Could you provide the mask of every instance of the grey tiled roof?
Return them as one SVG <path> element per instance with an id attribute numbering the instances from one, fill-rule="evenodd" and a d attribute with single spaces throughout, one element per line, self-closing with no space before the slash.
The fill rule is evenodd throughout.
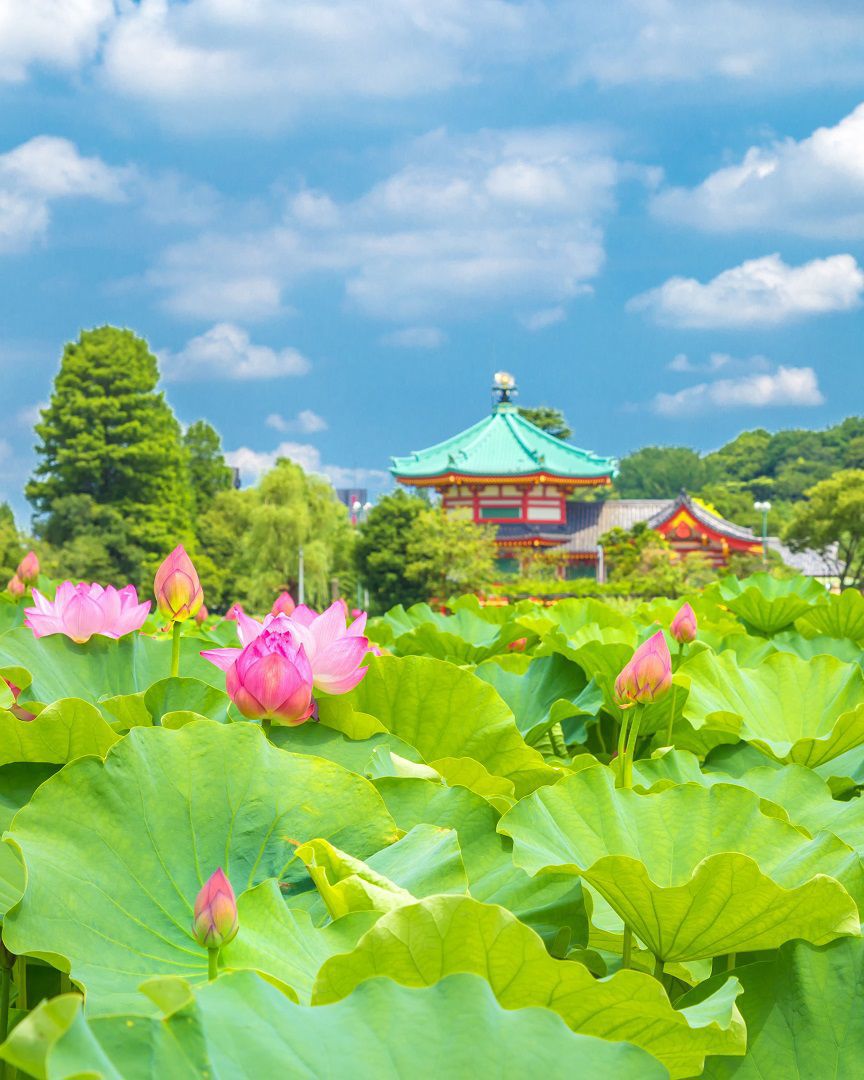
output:
<path id="1" fill-rule="evenodd" d="M 786 565 L 807 576 L 822 578 L 830 578 L 839 577 L 840 567 L 835 545 L 823 553 L 808 549 L 802 552 L 794 552 L 777 537 L 768 537 L 767 542 L 769 549 L 778 553 Z"/>

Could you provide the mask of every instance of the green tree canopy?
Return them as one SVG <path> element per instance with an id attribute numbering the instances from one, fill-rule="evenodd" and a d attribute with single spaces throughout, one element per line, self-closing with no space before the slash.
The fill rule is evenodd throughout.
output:
<path id="1" fill-rule="evenodd" d="M 518 411 L 527 420 L 543 430 L 562 440 L 566 440 L 570 438 L 573 432 L 567 421 L 563 411 L 544 405 L 533 407 L 519 407 Z"/>
<path id="2" fill-rule="evenodd" d="M 23 540 L 17 528 L 13 512 L 9 504 L 3 501 L 0 505 L 0 589 L 5 588 L 6 583 L 14 573 L 21 559 L 26 552 Z"/>
<path id="3" fill-rule="evenodd" d="M 217 431 L 206 420 L 198 420 L 191 424 L 183 435 L 183 444 L 186 451 L 193 508 L 196 518 L 210 506 L 217 493 L 228 489 L 232 486 L 233 476 L 232 470 L 226 463 L 223 453 L 221 439 Z"/>
<path id="4" fill-rule="evenodd" d="M 626 457 L 621 462 L 619 475 L 615 481 L 615 486 L 622 498 L 674 498 L 683 487 L 691 491 L 699 490 L 705 476 L 705 467 L 698 453 L 691 449 L 683 447 L 646 447 Z"/>
<path id="5" fill-rule="evenodd" d="M 118 577 L 127 575 L 139 585 L 176 543 L 191 541 L 188 474 L 178 423 L 163 394 L 157 391 L 158 365 L 146 342 L 128 330 L 107 326 L 81 332 L 78 341 L 66 345 L 49 403 L 36 427 L 38 464 L 25 492 L 37 512 L 36 524 L 38 535 L 51 535 L 53 543 L 64 544 L 83 535 L 63 501 L 71 496 L 87 498 L 97 542 L 102 526 L 97 508 L 110 508 L 122 515 L 124 535 L 114 568 Z"/>
<path id="6" fill-rule="evenodd" d="M 807 501 L 797 505 L 785 537 L 795 550 L 811 548 L 828 554 L 835 544 L 841 586 L 861 586 L 864 582 L 864 470 L 850 469 L 840 471 L 817 484 L 807 492 Z"/>
<path id="7" fill-rule="evenodd" d="M 414 522 L 428 507 L 427 501 L 400 490 L 382 497 L 369 513 L 367 519 L 359 528 L 354 553 L 355 564 L 361 581 L 369 591 L 375 610 L 385 611 L 400 603 L 407 605 L 427 599 L 421 584 L 414 580 L 409 580 L 406 574 L 407 551 Z"/>
<path id="8" fill-rule="evenodd" d="M 482 591 L 494 581 L 496 549 L 494 538 L 497 531 L 494 527 L 479 525 L 470 520 L 449 516 L 439 507 L 430 507 L 423 510 L 412 522 L 405 551 L 405 577 L 422 591 L 424 600 L 435 596 L 442 599 L 462 593 Z"/>

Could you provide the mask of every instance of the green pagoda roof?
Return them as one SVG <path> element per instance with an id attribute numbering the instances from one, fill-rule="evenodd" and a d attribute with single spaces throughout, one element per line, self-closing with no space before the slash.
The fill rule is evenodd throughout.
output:
<path id="1" fill-rule="evenodd" d="M 617 459 L 602 457 L 569 444 L 541 429 L 523 417 L 512 402 L 504 401 L 496 405 L 492 414 L 466 430 L 436 445 L 403 457 L 393 457 L 391 471 L 396 478 L 409 484 L 452 475 L 462 477 L 524 477 L 542 475 L 590 484 L 609 482 L 617 473 Z"/>

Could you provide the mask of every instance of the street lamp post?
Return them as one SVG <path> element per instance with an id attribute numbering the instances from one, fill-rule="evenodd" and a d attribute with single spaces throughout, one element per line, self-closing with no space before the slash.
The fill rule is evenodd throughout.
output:
<path id="1" fill-rule="evenodd" d="M 763 549 L 762 556 L 763 564 L 767 564 L 767 546 L 768 530 L 767 528 L 768 514 L 771 509 L 771 503 L 768 501 L 755 501 L 753 505 L 756 512 L 761 512 L 762 518 L 762 545 Z"/>

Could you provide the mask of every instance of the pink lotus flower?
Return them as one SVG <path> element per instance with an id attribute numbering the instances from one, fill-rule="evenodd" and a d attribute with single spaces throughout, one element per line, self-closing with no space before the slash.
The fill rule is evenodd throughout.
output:
<path id="1" fill-rule="evenodd" d="M 193 564 L 182 545 L 178 545 L 165 559 L 156 573 L 154 584 L 154 591 L 160 613 L 171 622 L 179 622 L 195 616 L 203 602 L 203 593 L 197 573 Z"/>
<path id="2" fill-rule="evenodd" d="M 271 614 L 276 615 L 282 614 L 288 616 L 292 614 L 296 607 L 295 601 L 288 591 L 283 591 L 275 601 L 271 609 Z"/>
<path id="3" fill-rule="evenodd" d="M 224 617 L 225 621 L 237 621 L 239 615 L 243 613 L 243 608 L 239 603 L 235 602 L 227 611 Z"/>
<path id="4" fill-rule="evenodd" d="M 19 564 L 15 575 L 26 585 L 31 585 L 37 581 L 40 570 L 40 565 L 37 555 L 31 549 Z"/>
<path id="5" fill-rule="evenodd" d="M 695 640 L 697 635 L 697 620 L 695 612 L 689 603 L 685 602 L 675 615 L 670 626 L 670 632 L 673 638 L 681 644 L 688 644 Z"/>
<path id="6" fill-rule="evenodd" d="M 32 594 L 35 607 L 25 609 L 25 625 L 29 627 L 37 638 L 60 633 L 80 644 L 86 642 L 94 635 L 116 638 L 139 629 L 149 613 L 151 602 L 139 603 L 136 589 L 130 584 L 119 590 L 113 587 L 65 581 L 57 589 L 54 601 L 49 601 L 34 588 Z"/>
<path id="7" fill-rule="evenodd" d="M 672 675 L 671 656 L 662 630 L 657 632 L 636 649 L 631 659 L 625 666 L 617 677 L 614 688 L 615 701 L 623 709 L 638 703 L 649 703 L 662 698 L 672 686 Z"/>
<path id="8" fill-rule="evenodd" d="M 199 625 L 203 624 L 209 616 L 209 612 L 206 606 L 202 604 L 194 618 L 195 622 Z"/>
<path id="9" fill-rule="evenodd" d="M 18 598 L 26 594 L 26 586 L 16 572 L 7 584 L 7 589 L 13 597 Z"/>
<path id="10" fill-rule="evenodd" d="M 195 902 L 192 928 L 196 941 L 201 945 L 210 949 L 216 949 L 229 942 L 236 936 L 239 927 L 236 897 L 229 881 L 220 866 L 211 876 L 201 889 Z"/>
<path id="11" fill-rule="evenodd" d="M 290 634 L 297 643 L 302 645 L 313 672 L 315 688 L 326 693 L 341 694 L 353 689 L 364 677 L 366 669 L 360 666 L 370 647 L 368 639 L 363 635 L 368 615 L 364 612 L 347 627 L 344 603 L 337 600 L 321 615 L 304 605 L 298 605 L 291 616 L 269 614 L 261 623 L 240 611 L 237 618 L 238 635 L 244 648 L 253 642 L 266 630 Z M 228 670 L 238 657 L 240 650 L 235 648 L 207 650 L 201 655 L 224 670 Z"/>
<path id="12" fill-rule="evenodd" d="M 242 650 L 226 672 L 226 691 L 243 715 L 250 719 L 268 719 L 279 724 L 295 726 L 307 721 L 314 711 L 312 669 L 303 647 L 292 634 L 273 628 L 266 629 Z"/>

